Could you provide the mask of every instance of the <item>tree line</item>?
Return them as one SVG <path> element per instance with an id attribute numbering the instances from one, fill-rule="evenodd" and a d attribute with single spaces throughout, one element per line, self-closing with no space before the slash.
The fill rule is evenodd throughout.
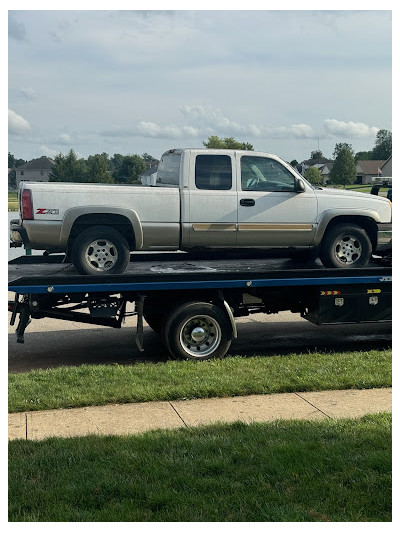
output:
<path id="1" fill-rule="evenodd" d="M 92 155 L 86 160 L 78 157 L 72 148 L 66 155 L 61 153 L 55 156 L 52 170 L 49 176 L 51 181 L 60 182 L 69 181 L 69 182 L 104 183 L 139 183 L 139 177 L 146 169 L 151 162 L 155 162 L 154 158 L 146 153 L 141 156 L 136 154 L 128 155 L 115 154 L 111 157 L 106 153 Z"/>

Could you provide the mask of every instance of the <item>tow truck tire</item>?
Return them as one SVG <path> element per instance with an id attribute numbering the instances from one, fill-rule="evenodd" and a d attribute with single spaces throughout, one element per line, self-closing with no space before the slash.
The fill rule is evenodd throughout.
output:
<path id="1" fill-rule="evenodd" d="M 94 226 L 84 231 L 79 235 L 75 239 L 72 246 L 72 261 L 76 269 L 82 274 L 94 275 L 115 274 L 119 274 L 124 272 L 130 260 L 130 253 L 129 246 L 124 236 L 114 228 L 107 226 Z"/>
<path id="2" fill-rule="evenodd" d="M 222 358 L 227 352 L 231 344 L 232 328 L 226 313 L 217 306 L 206 302 L 188 302 L 179 306 L 164 318 L 161 329 L 161 337 L 170 354 L 176 359 L 195 360 L 206 360 L 214 358 Z"/>
<path id="3" fill-rule="evenodd" d="M 372 252 L 372 245 L 369 237 L 364 229 L 356 225 L 342 224 L 338 224 L 329 229 L 324 238 L 321 245 L 320 258 L 324 266 L 335 268 L 359 268 L 367 265 L 370 260 Z"/>

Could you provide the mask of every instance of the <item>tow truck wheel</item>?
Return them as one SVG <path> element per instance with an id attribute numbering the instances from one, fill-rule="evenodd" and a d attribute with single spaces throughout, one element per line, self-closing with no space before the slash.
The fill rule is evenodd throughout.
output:
<path id="1" fill-rule="evenodd" d="M 74 241 L 72 248 L 72 261 L 75 267 L 80 273 L 92 275 L 115 274 L 119 274 L 124 272 L 130 260 L 130 253 L 128 243 L 123 235 L 113 228 L 106 226 L 95 226 L 82 232 Z"/>
<path id="2" fill-rule="evenodd" d="M 338 224 L 330 229 L 325 236 L 321 245 L 320 258 L 324 266 L 336 268 L 354 268 L 366 266 L 371 258 L 372 250 L 371 242 L 365 230 L 360 227 L 346 224 Z"/>
<path id="3" fill-rule="evenodd" d="M 204 360 L 223 357 L 230 347 L 232 334 L 230 323 L 226 314 L 216 305 L 204 302 L 194 302 L 181 304 L 165 318 L 161 330 L 161 335 L 164 343 L 170 353 L 174 358 L 190 360 Z"/>

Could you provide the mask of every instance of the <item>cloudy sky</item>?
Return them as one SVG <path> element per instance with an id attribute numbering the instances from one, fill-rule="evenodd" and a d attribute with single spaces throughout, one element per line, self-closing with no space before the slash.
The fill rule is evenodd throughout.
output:
<path id="1" fill-rule="evenodd" d="M 336 143 L 349 142 L 356 151 L 372 149 L 378 129 L 392 129 L 391 87 L 392 83 L 392 22 L 391 11 L 332 10 L 328 11 L 222 10 L 177 11 L 75 10 L 9 11 L 8 69 L 9 97 L 9 151 L 18 158 L 26 159 L 66 152 L 71 148 L 84 157 L 97 153 L 142 154 L 146 152 L 158 158 L 165 150 L 176 147 L 199 147 L 210 135 L 229 136 L 254 144 L 255 149 L 277 154 L 287 160 L 305 160 L 318 146 L 326 157 L 331 157 Z"/>

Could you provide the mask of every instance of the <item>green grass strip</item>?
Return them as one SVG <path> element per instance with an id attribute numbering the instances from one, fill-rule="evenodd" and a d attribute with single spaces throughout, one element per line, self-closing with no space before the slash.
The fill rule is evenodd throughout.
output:
<path id="1" fill-rule="evenodd" d="M 255 394 L 336 389 L 386 387 L 391 385 L 391 350 L 374 350 L 363 352 L 328 353 L 313 353 L 266 357 L 234 357 L 197 363 L 182 361 L 168 361 L 164 363 L 141 363 L 133 365 L 84 365 L 76 367 L 61 367 L 44 370 L 33 370 L 26 373 L 9 374 L 9 412 L 27 411 L 118 403 L 140 402 L 194 398 L 222 397 Z"/>
<path id="2" fill-rule="evenodd" d="M 36 521 L 73 522 L 100 521 L 133 522 L 163 521 L 196 522 L 254 521 L 265 522 L 356 522 L 391 521 L 391 416 L 387 412 L 355 420 L 279 421 L 273 423 L 233 424 L 152 432 L 128 437 L 107 437 L 95 436 L 73 439 L 51 439 L 44 441 L 14 441 L 9 444 L 9 520 L 24 522 Z"/>

